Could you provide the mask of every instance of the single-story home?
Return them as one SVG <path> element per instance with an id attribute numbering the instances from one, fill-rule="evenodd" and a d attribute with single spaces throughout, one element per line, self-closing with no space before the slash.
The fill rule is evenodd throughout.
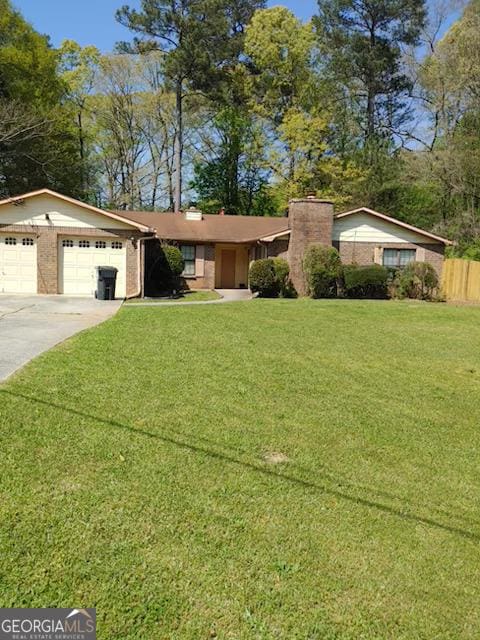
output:
<path id="1" fill-rule="evenodd" d="M 441 273 L 445 248 L 451 241 L 367 208 L 356 209 L 335 215 L 333 204 L 313 197 L 292 200 L 287 217 L 265 217 L 206 215 L 194 209 L 178 214 L 170 213 L 103 210 L 47 189 L 37 191 L 0 201 L 0 293 L 51 294 L 92 296 L 96 288 L 95 266 L 109 265 L 118 268 L 117 297 L 135 297 L 144 295 L 146 245 L 159 240 L 178 244 L 185 259 L 184 277 L 191 289 L 230 288 L 247 288 L 249 264 L 260 257 L 283 256 L 290 262 L 292 282 L 300 293 L 304 292 L 302 261 L 305 249 L 314 242 L 337 247 L 344 263 L 373 264 L 401 267 L 414 260 L 430 262 Z"/>

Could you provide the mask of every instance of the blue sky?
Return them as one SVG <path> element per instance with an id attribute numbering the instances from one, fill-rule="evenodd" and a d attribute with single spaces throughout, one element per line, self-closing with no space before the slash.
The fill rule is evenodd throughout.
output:
<path id="1" fill-rule="evenodd" d="M 128 31 L 117 24 L 114 18 L 115 10 L 124 4 L 139 5 L 139 0 L 13 0 L 13 4 L 17 7 L 28 21 L 40 32 L 50 35 L 53 45 L 57 46 L 65 39 L 74 39 L 83 46 L 93 44 L 105 52 L 111 51 L 117 41 L 130 39 L 131 35 Z M 310 17 L 316 9 L 316 0 L 279 0 L 268 2 L 271 6 L 280 4 L 290 7 L 302 20 Z"/>

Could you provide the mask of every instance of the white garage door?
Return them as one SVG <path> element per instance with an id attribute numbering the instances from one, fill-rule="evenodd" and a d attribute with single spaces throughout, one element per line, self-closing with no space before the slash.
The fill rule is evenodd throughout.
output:
<path id="1" fill-rule="evenodd" d="M 118 269 L 116 288 L 116 297 L 123 298 L 126 294 L 126 242 L 121 240 L 110 240 L 99 238 L 61 238 L 59 245 L 59 278 L 60 292 L 67 295 L 82 296 L 93 296 L 96 289 L 96 274 L 95 267 L 100 266 L 112 266 Z"/>
<path id="2" fill-rule="evenodd" d="M 0 293 L 24 293 L 26 294 L 37 293 L 37 265 L 36 242 L 34 237 L 30 236 L 8 235 L 2 235 L 0 238 Z"/>

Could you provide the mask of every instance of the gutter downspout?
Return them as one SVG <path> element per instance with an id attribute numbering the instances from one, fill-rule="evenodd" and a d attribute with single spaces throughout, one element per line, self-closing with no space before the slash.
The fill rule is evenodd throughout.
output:
<path id="1" fill-rule="evenodd" d="M 137 269 L 137 283 L 138 285 L 136 293 L 125 297 L 128 300 L 134 298 L 141 297 L 143 292 L 142 273 L 142 245 L 141 243 L 147 240 L 157 239 L 157 234 L 149 236 L 144 236 L 136 239 L 137 243 L 138 250 Z"/>

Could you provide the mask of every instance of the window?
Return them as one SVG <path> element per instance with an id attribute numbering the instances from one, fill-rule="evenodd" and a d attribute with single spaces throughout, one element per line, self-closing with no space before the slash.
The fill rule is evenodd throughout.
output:
<path id="1" fill-rule="evenodd" d="M 90 246 L 90 241 L 86 240 L 80 240 L 79 243 L 79 247 L 82 248 L 89 248 Z"/>
<path id="2" fill-rule="evenodd" d="M 71 248 L 75 245 L 74 244 L 73 240 L 63 240 L 62 242 L 62 246 L 65 247 Z"/>
<path id="3" fill-rule="evenodd" d="M 5 244 L 8 245 L 16 245 L 17 243 L 17 242 L 16 238 L 8 237 L 6 238 L 5 239 Z"/>
<path id="4" fill-rule="evenodd" d="M 123 243 L 118 241 L 113 241 L 111 245 L 112 249 L 122 249 L 123 247 Z"/>
<path id="5" fill-rule="evenodd" d="M 95 248 L 98 249 L 106 249 L 106 242 L 104 241 L 96 241 L 95 244 Z"/>
<path id="6" fill-rule="evenodd" d="M 32 246 L 34 245 L 34 241 L 33 238 L 23 238 L 22 241 L 22 245 L 25 246 Z"/>
<path id="7" fill-rule="evenodd" d="M 196 253 L 195 246 L 191 245 L 182 245 L 180 248 L 185 264 L 183 274 L 185 276 L 195 276 L 195 261 Z"/>
<path id="8" fill-rule="evenodd" d="M 402 268 L 412 262 L 416 259 L 416 249 L 384 249 L 383 254 L 383 264 L 385 267 Z"/>

